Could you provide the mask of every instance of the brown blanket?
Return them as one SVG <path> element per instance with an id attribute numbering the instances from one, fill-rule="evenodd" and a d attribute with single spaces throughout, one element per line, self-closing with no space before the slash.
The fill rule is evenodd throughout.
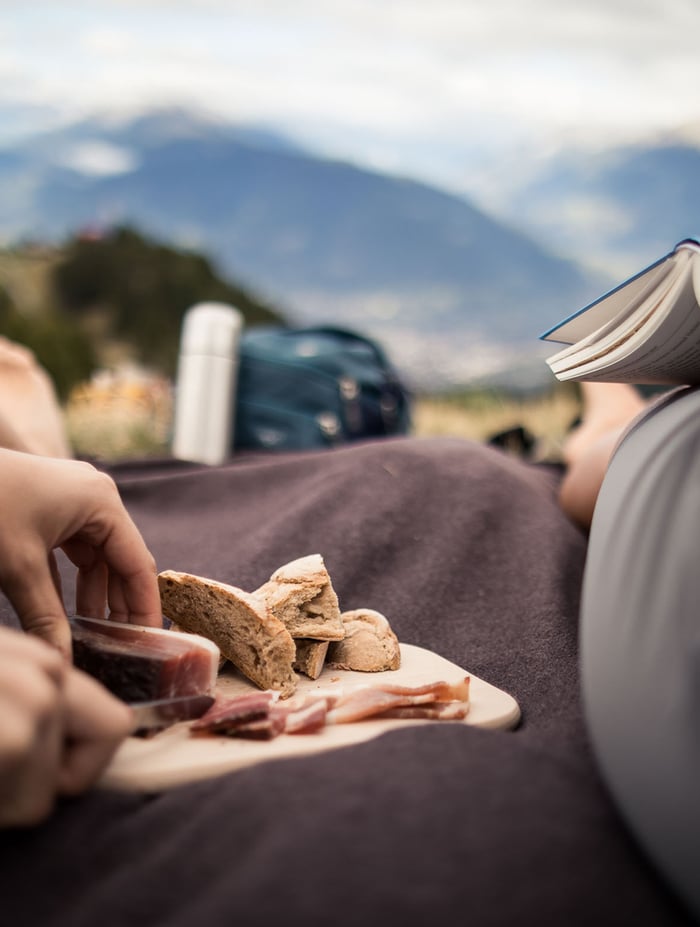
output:
<path id="1" fill-rule="evenodd" d="M 113 474 L 161 569 L 186 570 L 254 589 L 284 562 L 315 551 L 324 556 L 344 610 L 365 605 L 386 613 L 402 641 L 428 647 L 515 696 L 523 709 L 522 725 L 514 732 L 489 732 L 450 723 L 406 729 L 342 751 L 260 766 L 153 796 L 94 793 L 61 805 L 50 822 L 34 831 L 0 833 L 0 907 L 4 923 L 59 927 L 174 927 L 246 925 L 456 924 L 676 925 L 691 922 L 628 835 L 599 780 L 582 722 L 577 663 L 577 613 L 586 539 L 562 514 L 556 504 L 557 469 L 520 463 L 495 450 L 459 440 L 395 439 L 331 451 L 237 458 L 212 471 L 168 461 L 114 467 Z"/>

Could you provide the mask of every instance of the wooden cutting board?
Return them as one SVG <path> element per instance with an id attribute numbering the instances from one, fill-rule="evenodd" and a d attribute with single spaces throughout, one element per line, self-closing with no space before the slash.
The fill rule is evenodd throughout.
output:
<path id="1" fill-rule="evenodd" d="M 492 729 L 511 729 L 520 720 L 520 708 L 513 697 L 431 651 L 411 645 L 401 644 L 401 666 L 399 670 L 380 673 L 365 673 L 326 669 L 316 681 L 301 676 L 296 693 L 311 692 L 320 689 L 358 687 L 382 681 L 403 685 L 418 685 L 438 681 L 456 682 L 470 675 L 470 710 L 464 721 L 386 720 L 370 719 L 366 721 L 328 726 L 316 734 L 281 735 L 268 742 L 219 736 L 191 737 L 188 722 L 179 723 L 148 739 L 130 737 L 120 747 L 101 780 L 102 787 L 121 790 L 154 792 L 225 773 L 258 763 L 295 757 L 363 742 L 389 731 L 412 725 L 457 723 Z M 216 690 L 226 696 L 254 691 L 252 684 L 232 668 L 221 671 Z"/>

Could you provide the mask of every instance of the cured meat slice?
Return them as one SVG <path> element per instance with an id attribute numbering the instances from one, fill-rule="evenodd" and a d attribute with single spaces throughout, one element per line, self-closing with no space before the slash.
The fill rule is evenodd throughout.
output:
<path id="1" fill-rule="evenodd" d="M 261 692 L 248 693 L 228 698 L 219 698 L 211 708 L 191 725 L 191 733 L 195 735 L 217 735 L 263 739 L 270 739 L 283 733 L 285 725 L 285 713 L 275 713 L 273 707 L 279 696 L 279 692 L 268 690 Z"/>
<path id="2" fill-rule="evenodd" d="M 271 710 L 266 717 L 255 721 L 250 721 L 242 724 L 226 732 L 231 736 L 255 739 L 259 739 L 270 740 L 285 732 L 285 720 L 283 715 L 274 714 Z"/>
<path id="3" fill-rule="evenodd" d="M 462 720 L 467 717 L 469 710 L 469 702 L 453 701 L 455 702 L 437 702 L 420 705 L 406 705 L 393 708 L 381 713 L 375 717 L 387 719 L 411 720 L 415 719 L 434 720 Z"/>
<path id="4" fill-rule="evenodd" d="M 465 718 L 469 710 L 469 676 L 455 683 L 437 682 L 416 686 L 401 686 L 390 684 L 367 685 L 345 690 L 317 690 L 282 701 L 279 692 L 270 690 L 246 693 L 229 698 L 219 696 L 212 707 L 190 725 L 193 735 L 207 734 L 262 739 L 271 739 L 283 733 L 295 735 L 318 733 L 328 724 L 350 723 L 375 718 L 442 720 L 460 720 Z"/>
<path id="5" fill-rule="evenodd" d="M 196 734 L 207 734 L 270 739 L 282 733 L 298 734 L 316 732 L 324 727 L 327 710 L 325 699 L 313 696 L 297 698 L 290 704 L 278 702 L 278 692 L 266 691 L 265 692 L 245 694 L 231 698 L 219 698 L 211 708 L 191 725 L 191 733 Z"/>
<path id="6" fill-rule="evenodd" d="M 389 683 L 380 683 L 375 686 L 388 693 L 415 696 L 430 695 L 432 701 L 444 702 L 451 701 L 468 701 L 470 689 L 470 677 L 466 676 L 456 682 L 450 683 L 442 680 L 417 686 L 408 686 Z"/>
<path id="7" fill-rule="evenodd" d="M 410 706 L 459 703 L 468 705 L 469 693 L 469 676 L 456 683 L 448 683 L 443 681 L 417 686 L 404 686 L 389 684 L 382 684 L 357 688 L 339 696 L 327 716 L 327 723 L 350 723 L 378 716 L 386 717 L 387 712 Z"/>
<path id="8" fill-rule="evenodd" d="M 362 687 L 338 699 L 334 707 L 328 712 L 327 723 L 331 724 L 350 723 L 373 717 L 388 710 L 408 703 L 408 696 L 390 693 L 375 687 Z"/>
<path id="9" fill-rule="evenodd" d="M 327 701 L 322 698 L 310 697 L 305 703 L 293 708 L 288 705 L 276 705 L 271 708 L 271 713 L 283 716 L 284 720 L 284 732 L 288 734 L 310 734 L 318 732 L 325 727 L 327 714 Z"/>
<path id="10" fill-rule="evenodd" d="M 76 666 L 97 679 L 117 697 L 127 702 L 145 701 L 182 696 L 213 693 L 216 682 L 219 659 L 219 649 L 214 643 L 200 636 L 162 629 L 82 617 L 70 618 L 73 647 L 73 661 Z"/>
<path id="11" fill-rule="evenodd" d="M 268 718 L 271 704 L 277 699 L 277 694 L 270 691 L 263 691 L 240 695 L 229 698 L 219 697 L 209 710 L 191 725 L 191 732 L 196 733 L 227 734 L 234 733 L 239 728 L 246 724 Z"/>

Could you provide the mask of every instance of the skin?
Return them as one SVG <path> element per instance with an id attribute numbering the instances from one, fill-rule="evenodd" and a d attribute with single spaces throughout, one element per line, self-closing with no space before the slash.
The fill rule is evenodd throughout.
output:
<path id="1" fill-rule="evenodd" d="M 62 550 L 76 568 L 76 612 L 86 615 L 160 627 L 162 621 L 155 562 L 122 503 L 113 480 L 87 463 L 71 460 L 61 414 L 50 380 L 29 351 L 0 337 L 0 586 L 14 609 L 25 632 L 0 627 L 0 827 L 36 826 L 50 814 L 58 797 L 80 794 L 94 783 L 131 727 L 131 710 L 90 677 L 71 666 L 71 632 L 64 607 L 55 551 Z"/>
<path id="2" fill-rule="evenodd" d="M 582 382 L 581 389 L 583 407 L 581 425 L 572 432 L 563 449 L 566 472 L 561 483 L 559 493 L 559 504 L 572 520 L 586 530 L 590 528 L 596 501 L 610 459 L 617 444 L 627 427 L 647 406 L 646 402 L 631 385 L 619 383 Z"/>
<path id="3" fill-rule="evenodd" d="M 69 657 L 71 653 L 70 632 L 63 605 L 54 551 L 60 547 L 77 568 L 76 611 L 87 616 L 105 618 L 107 605 L 112 619 L 159 627 L 162 621 L 155 563 L 136 527 L 127 513 L 112 479 L 84 462 L 39 457 L 0 448 L 0 510 L 3 514 L 0 536 L 0 586 L 13 606 L 24 629 L 42 638 Z"/>
<path id="4" fill-rule="evenodd" d="M 72 454 L 61 411 L 52 382 L 46 372 L 36 361 L 34 354 L 27 348 L 0 336 L 0 446 L 52 457 L 70 458 Z"/>
<path id="5" fill-rule="evenodd" d="M 113 619 L 161 627 L 161 610 L 154 560 L 123 506 L 113 481 L 86 463 L 40 457 L 1 448 L 0 453 L 0 510 L 3 514 L 0 536 L 0 585 L 13 606 L 26 633 L 0 627 L 0 827 L 37 824 L 49 814 L 58 796 L 79 794 L 93 784 L 130 728 L 131 709 L 70 664 L 71 634 L 62 601 L 54 551 L 61 548 L 77 568 L 76 595 L 78 613 L 103 618 L 107 607 Z"/>
<path id="6" fill-rule="evenodd" d="M 22 827 L 38 824 L 50 814 L 59 795 L 77 795 L 90 787 L 104 769 L 117 746 L 129 731 L 131 716 L 129 707 L 114 698 L 94 680 L 70 666 L 58 651 L 38 638 L 0 627 L 0 827 Z"/>

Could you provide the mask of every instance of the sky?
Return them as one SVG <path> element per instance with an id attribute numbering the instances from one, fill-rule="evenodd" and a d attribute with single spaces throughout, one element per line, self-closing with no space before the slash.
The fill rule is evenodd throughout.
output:
<path id="1" fill-rule="evenodd" d="M 484 190 L 567 145 L 599 146 L 700 125 L 700 52 L 700 2 L 696 0 L 333 0 L 115 0 L 0 2 L 0 145 L 29 130 L 40 129 L 96 113 L 132 114 L 156 106 L 188 106 L 228 120 L 272 126 L 315 150 L 465 192 L 478 181 Z"/>

